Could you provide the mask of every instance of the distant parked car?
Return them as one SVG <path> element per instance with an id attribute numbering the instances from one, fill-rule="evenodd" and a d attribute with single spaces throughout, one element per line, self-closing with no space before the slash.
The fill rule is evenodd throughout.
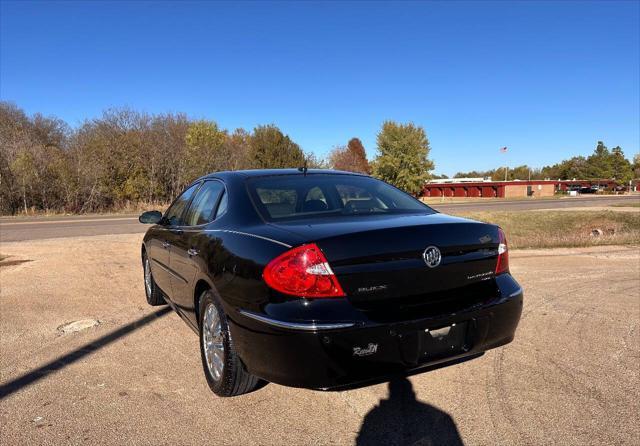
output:
<path id="1" fill-rule="evenodd" d="M 627 191 L 627 186 L 625 185 L 617 185 L 612 189 L 616 192 L 623 192 Z"/>
<path id="2" fill-rule="evenodd" d="M 494 225 L 440 214 L 414 198 L 381 181 L 362 175 L 343 172 L 304 169 L 225 172 L 208 175 L 188 186 L 163 215 L 159 211 L 144 212 L 139 221 L 153 224 L 144 237 L 141 252 L 147 302 L 152 305 L 169 304 L 199 336 L 204 375 L 213 392 L 224 397 L 250 392 L 263 380 L 291 386 L 319 389 L 339 389 L 387 379 L 396 374 L 420 373 L 436 365 L 448 365 L 480 356 L 485 351 L 511 342 L 522 312 L 523 291 L 509 272 L 507 241 L 502 230 Z"/>

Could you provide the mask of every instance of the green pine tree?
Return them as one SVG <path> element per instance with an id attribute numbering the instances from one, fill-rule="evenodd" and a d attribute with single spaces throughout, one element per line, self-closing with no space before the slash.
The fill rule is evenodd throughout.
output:
<path id="1" fill-rule="evenodd" d="M 626 158 L 621 147 L 617 146 L 611 150 L 611 156 L 612 176 L 615 180 L 622 184 L 627 184 L 634 176 L 633 168 L 630 162 Z"/>

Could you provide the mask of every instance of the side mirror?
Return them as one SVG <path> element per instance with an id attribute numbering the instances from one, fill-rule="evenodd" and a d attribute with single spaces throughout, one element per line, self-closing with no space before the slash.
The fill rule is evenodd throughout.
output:
<path id="1" fill-rule="evenodd" d="M 139 216 L 139 222 L 145 224 L 157 224 L 161 221 L 162 217 L 162 213 L 158 211 L 154 210 L 153 211 L 149 211 L 145 212 Z"/>

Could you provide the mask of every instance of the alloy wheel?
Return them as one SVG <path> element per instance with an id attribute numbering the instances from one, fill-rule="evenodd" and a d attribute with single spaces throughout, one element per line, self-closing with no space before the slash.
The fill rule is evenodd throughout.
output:
<path id="1" fill-rule="evenodd" d="M 148 297 L 152 295 L 152 279 L 150 266 L 148 258 L 145 258 L 144 267 L 144 275 L 145 289 Z"/>
<path id="2" fill-rule="evenodd" d="M 220 317 L 219 313 L 214 304 L 210 303 L 206 308 L 204 313 L 202 325 L 202 338 L 203 348 L 208 369 L 213 379 L 219 380 L 223 372 L 225 355 L 224 342 Z"/>

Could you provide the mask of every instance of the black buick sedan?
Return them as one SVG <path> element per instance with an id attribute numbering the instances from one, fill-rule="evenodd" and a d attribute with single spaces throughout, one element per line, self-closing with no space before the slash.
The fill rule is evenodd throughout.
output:
<path id="1" fill-rule="evenodd" d="M 364 175 L 336 171 L 295 169 L 222 172 L 202 177 L 186 188 L 163 215 L 158 211 L 144 212 L 139 221 L 153 224 L 145 235 L 141 251 L 147 302 L 152 305 L 169 304 L 199 336 L 203 368 L 209 387 L 219 396 L 239 395 L 255 388 L 262 380 L 292 386 L 326 390 L 347 388 L 385 380 L 396 374 L 413 374 L 473 358 L 512 340 L 521 315 L 524 292 L 509 272 L 507 243 L 503 231 L 497 226 L 441 214 L 389 184 Z"/>

